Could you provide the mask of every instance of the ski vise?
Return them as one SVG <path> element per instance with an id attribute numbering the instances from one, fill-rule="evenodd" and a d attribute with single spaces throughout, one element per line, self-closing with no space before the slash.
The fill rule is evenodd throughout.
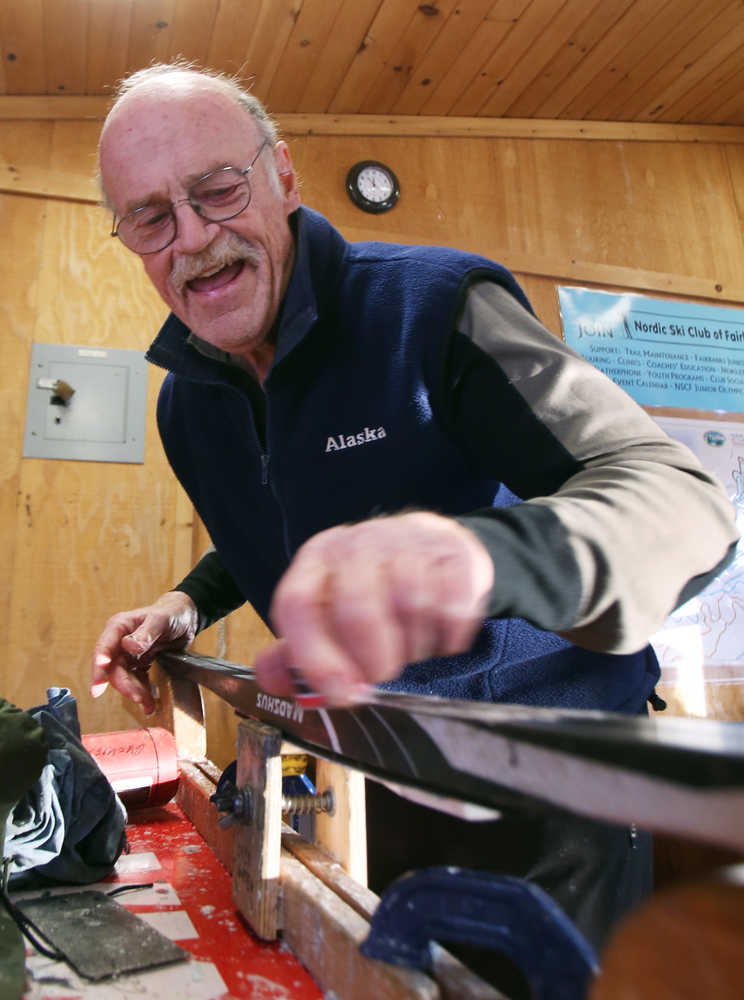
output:
<path id="1" fill-rule="evenodd" d="M 315 786 L 322 792 L 332 788 L 334 809 L 315 816 L 315 843 L 311 843 L 282 821 L 282 755 L 296 752 L 272 726 L 247 718 L 239 719 L 235 786 L 246 809 L 226 829 L 213 802 L 221 774 L 204 756 L 204 747 L 197 737 L 201 701 L 198 689 L 179 679 L 165 718 L 184 748 L 190 746 L 197 759 L 181 759 L 181 776 L 177 801 L 206 842 L 232 874 L 235 905 L 257 936 L 270 941 L 280 937 L 328 996 L 348 1000 L 504 1000 L 503 995 L 435 942 L 431 946 L 431 961 L 427 972 L 366 956 L 361 949 L 381 899 L 366 887 L 366 832 L 363 774 L 319 758 L 315 760 Z"/>

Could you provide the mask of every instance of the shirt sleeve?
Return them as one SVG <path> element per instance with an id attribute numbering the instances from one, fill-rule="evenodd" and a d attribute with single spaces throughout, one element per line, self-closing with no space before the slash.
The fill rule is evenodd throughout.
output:
<path id="1" fill-rule="evenodd" d="M 172 589 L 186 593 L 193 600 L 199 615 L 199 623 L 198 632 L 202 631 L 244 604 L 245 600 L 233 578 L 223 564 L 216 550 L 212 548 L 206 552 L 184 579 Z"/>
<path id="2" fill-rule="evenodd" d="M 525 503 L 473 511 L 455 518 L 479 537 L 491 553 L 496 573 L 487 613 L 495 617 L 521 617 L 541 628 L 558 632 L 579 645 L 604 652 L 629 653 L 643 647 L 673 609 L 698 592 L 731 561 L 738 538 L 733 507 L 719 481 L 705 469 L 691 451 L 671 438 L 615 383 L 548 331 L 501 286 L 481 281 L 470 288 L 445 356 L 441 400 L 444 419 L 479 471 L 499 479 Z"/>

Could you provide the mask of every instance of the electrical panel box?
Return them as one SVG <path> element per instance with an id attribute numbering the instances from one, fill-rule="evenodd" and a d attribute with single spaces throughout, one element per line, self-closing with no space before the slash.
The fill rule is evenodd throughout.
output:
<path id="1" fill-rule="evenodd" d="M 34 343 L 32 349 L 23 451 L 23 457 L 47 458 L 105 462 L 144 463 L 147 366 L 143 352 L 134 350 Z"/>

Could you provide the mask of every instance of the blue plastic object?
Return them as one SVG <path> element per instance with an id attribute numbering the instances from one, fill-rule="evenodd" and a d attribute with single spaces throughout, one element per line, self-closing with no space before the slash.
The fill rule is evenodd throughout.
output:
<path id="1" fill-rule="evenodd" d="M 535 1000 L 582 1000 L 598 967 L 596 952 L 555 901 L 537 886 L 523 879 L 454 867 L 434 867 L 420 870 L 396 880 L 384 893 L 372 919 L 369 935 L 359 948 L 364 956 L 426 971 L 432 966 L 431 942 L 461 942 L 505 954 L 522 972 Z"/>

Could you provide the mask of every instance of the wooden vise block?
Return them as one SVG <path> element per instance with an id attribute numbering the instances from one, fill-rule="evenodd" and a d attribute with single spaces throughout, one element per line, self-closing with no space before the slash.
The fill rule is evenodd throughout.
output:
<path id="1" fill-rule="evenodd" d="M 278 731 L 264 724 L 245 720 L 240 722 L 238 731 L 236 784 L 245 807 L 237 811 L 233 847 L 233 896 L 237 906 L 257 936 L 266 940 L 276 939 L 279 926 L 279 871 L 281 840 L 281 817 L 282 777 L 280 752 L 282 739 Z"/>
<path id="2" fill-rule="evenodd" d="M 235 827 L 233 877 L 235 901 L 246 920 L 259 937 L 270 940 L 275 938 L 280 925 L 279 910 L 279 878 L 282 802 L 282 777 L 281 752 L 290 748 L 282 745 L 281 734 L 271 726 L 245 718 L 238 725 L 237 764 L 236 783 L 244 810 Z M 363 775 L 326 761 L 316 760 L 316 786 L 320 792 L 332 791 L 334 806 L 330 812 L 320 812 L 316 818 L 316 842 L 360 885 L 367 886 L 366 833 Z"/>
<path id="3" fill-rule="evenodd" d="M 282 798 L 281 751 L 291 752 L 276 729 L 246 718 L 238 724 L 238 789 L 250 788 L 251 823 L 235 822 L 228 830 L 218 824 L 218 813 L 211 800 L 221 773 L 207 758 L 203 703 L 198 685 L 186 679 L 175 678 L 156 667 L 155 677 L 160 695 L 156 723 L 172 731 L 178 744 L 181 774 L 177 800 L 186 815 L 232 875 L 235 904 L 259 938 L 273 939 L 280 935 L 326 993 L 340 1000 L 504 1000 L 503 995 L 434 943 L 432 977 L 364 957 L 358 948 L 369 932 L 369 922 L 380 899 L 366 887 L 366 834 L 363 774 L 317 758 L 315 780 L 320 791 L 332 788 L 335 801 L 334 813 L 316 815 L 316 844 L 310 844 L 281 822 Z"/>
<path id="4" fill-rule="evenodd" d="M 324 838 L 342 859 L 335 859 L 318 845 L 310 844 L 281 823 L 282 796 L 281 737 L 277 729 L 245 718 L 238 726 L 237 786 L 244 808 L 233 827 L 233 896 L 239 910 L 259 938 L 274 939 L 281 931 L 286 943 L 323 989 L 340 1000 L 444 1000 L 448 998 L 488 1000 L 502 996 L 441 949 L 435 947 L 435 981 L 425 974 L 364 957 L 358 948 L 369 932 L 369 920 L 379 899 L 366 888 L 366 854 L 364 850 L 363 775 L 323 762 L 316 772 L 317 788 L 325 790 L 327 781 L 334 781 L 336 798 L 342 803 L 332 816 L 324 816 Z"/>

